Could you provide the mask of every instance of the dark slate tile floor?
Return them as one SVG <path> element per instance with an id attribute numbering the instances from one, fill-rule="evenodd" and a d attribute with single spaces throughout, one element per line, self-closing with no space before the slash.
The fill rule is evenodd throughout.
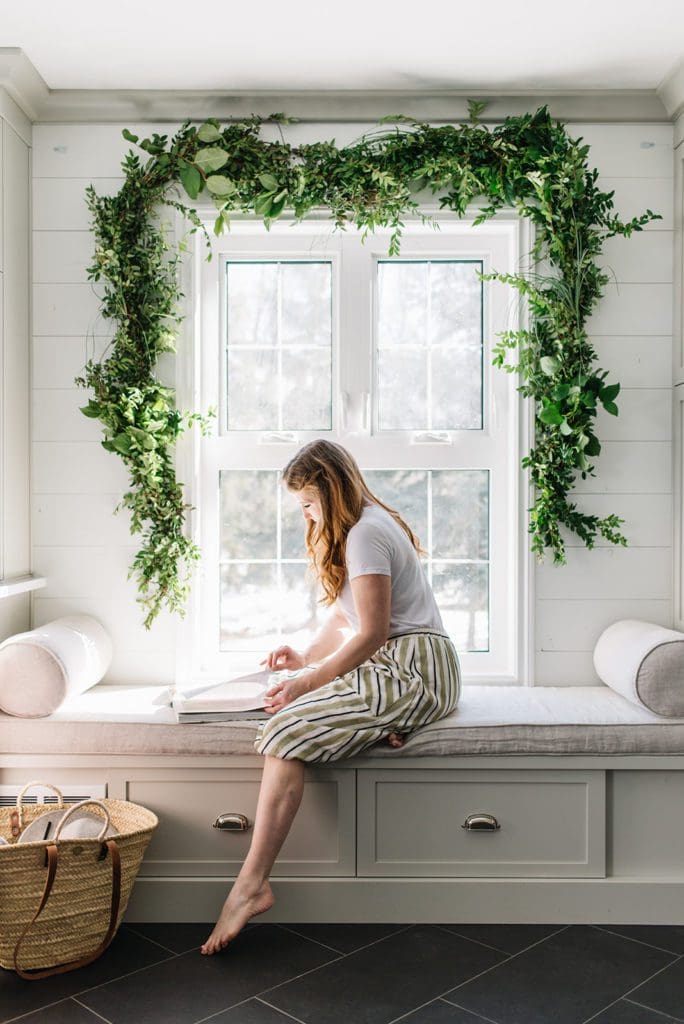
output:
<path id="1" fill-rule="evenodd" d="M 48 1024 L 293 1024 L 559 1024 L 684 1024 L 684 926 L 596 925 L 269 924 L 252 922 L 223 954 L 203 958 L 197 949 L 212 927 L 206 924 L 124 924 L 108 952 L 91 967 L 43 981 L 25 982 L 12 972 L 0 970 L 0 1023 Z"/>

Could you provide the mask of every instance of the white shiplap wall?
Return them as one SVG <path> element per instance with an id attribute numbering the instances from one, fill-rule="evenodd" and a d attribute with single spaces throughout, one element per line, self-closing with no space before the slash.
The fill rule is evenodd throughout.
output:
<path id="1" fill-rule="evenodd" d="M 626 519 L 627 549 L 601 545 L 589 553 L 569 537 L 568 566 L 554 568 L 549 559 L 536 569 L 536 682 L 545 685 L 597 683 L 590 654 L 600 630 L 619 617 L 635 617 L 672 624 L 672 532 L 671 409 L 673 166 L 671 125 L 572 125 L 571 134 L 585 138 L 604 189 L 614 190 L 617 210 L 627 218 L 651 208 L 664 218 L 628 240 L 613 239 L 605 246 L 604 261 L 616 275 L 590 325 L 591 338 L 612 381 L 622 382 L 618 419 L 602 414 L 597 429 L 604 448 L 597 462 L 597 477 L 578 484 L 578 506 L 600 515 L 615 511 Z M 104 350 L 108 326 L 99 318 L 97 297 L 84 272 L 93 251 L 83 190 L 91 181 L 99 192 L 116 190 L 120 183 L 120 161 L 128 146 L 121 137 L 119 125 L 48 125 L 34 127 L 33 196 L 33 394 L 32 461 L 33 571 L 48 577 L 48 587 L 33 597 L 33 625 L 79 610 L 97 616 L 112 634 L 116 654 L 107 679 L 113 682 L 170 682 L 174 676 L 176 621 L 163 614 L 148 634 L 142 627 L 133 585 L 126 581 L 126 571 L 136 549 L 124 515 L 112 513 L 128 481 L 119 461 L 100 447 L 98 426 L 78 411 L 87 394 L 72 384 L 90 353 Z M 290 134 L 316 131 L 317 137 L 335 137 L 339 145 L 358 136 L 368 126 L 336 125 L 331 129 L 296 126 Z M 146 124 L 138 127 L 142 134 L 173 129 Z"/>

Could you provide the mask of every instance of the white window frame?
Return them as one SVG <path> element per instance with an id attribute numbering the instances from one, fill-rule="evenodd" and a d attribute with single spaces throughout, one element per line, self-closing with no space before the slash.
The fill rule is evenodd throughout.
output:
<path id="1" fill-rule="evenodd" d="M 437 468 L 491 468 L 490 510 L 506 502 L 506 515 L 490 516 L 490 551 L 505 550 L 507 566 L 497 574 L 506 582 L 490 588 L 491 623 L 500 622 L 504 653 L 495 661 L 490 652 L 460 653 L 465 685 L 533 685 L 532 555 L 526 512 L 533 500 L 528 472 L 519 465 L 533 438 L 533 403 L 516 392 L 519 377 L 492 366 L 490 347 L 499 331 L 528 325 L 526 307 L 515 290 L 496 281 L 486 283 L 483 372 L 484 429 L 450 433 L 451 443 L 406 445 L 406 433 L 385 431 L 371 436 L 363 396 L 371 392 L 372 363 L 338 340 L 359 337 L 372 345 L 373 313 L 373 260 L 388 258 L 389 230 L 369 235 L 360 248 L 348 240 L 357 230 L 335 231 L 324 212 L 299 224 L 280 218 L 267 233 L 261 222 L 249 217 L 235 217 L 230 232 L 212 241 L 212 262 L 206 262 L 206 245 L 199 233 L 193 236 L 192 258 L 184 264 L 182 285 L 186 298 L 186 318 L 175 367 L 178 407 L 205 411 L 212 405 L 222 410 L 220 386 L 223 265 L 225 258 L 332 258 L 333 272 L 333 432 L 329 435 L 350 449 L 363 469 Z M 202 549 L 202 563 L 194 570 L 186 617 L 177 633 L 176 684 L 215 679 L 257 666 L 251 658 L 218 653 L 219 617 L 219 504 L 218 473 L 220 468 L 279 470 L 303 442 L 325 432 L 297 432 L 294 444 L 285 435 L 255 442 L 258 431 L 236 432 L 221 437 L 216 428 L 210 438 L 201 438 L 196 430 L 183 435 L 177 447 L 176 469 L 194 511 L 188 517 L 188 532 Z M 484 270 L 526 270 L 533 239 L 533 226 L 512 211 L 502 211 L 481 226 L 473 227 L 474 210 L 463 218 L 426 206 L 422 209 L 440 222 L 440 231 L 407 216 L 398 260 L 416 258 L 483 259 Z M 356 300 L 338 306 L 341 267 L 358 292 Z M 211 233 L 213 211 L 197 209 Z M 505 449 L 495 444 L 503 435 L 508 441 Z"/>

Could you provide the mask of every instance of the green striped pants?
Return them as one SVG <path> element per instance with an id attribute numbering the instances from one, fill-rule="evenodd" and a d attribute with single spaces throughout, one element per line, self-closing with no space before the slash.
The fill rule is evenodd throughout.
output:
<path id="1" fill-rule="evenodd" d="M 296 699 L 260 723 L 254 746 L 257 752 L 285 759 L 298 759 L 308 762 L 325 762 L 354 756 L 394 732 L 407 733 L 449 714 L 457 706 L 461 688 L 461 672 L 457 652 L 450 638 L 435 631 L 421 630 L 392 637 L 359 667 Z"/>

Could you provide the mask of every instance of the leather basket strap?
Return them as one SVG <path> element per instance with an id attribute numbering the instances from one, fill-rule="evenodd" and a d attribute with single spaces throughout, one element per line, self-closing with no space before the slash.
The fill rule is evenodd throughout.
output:
<path id="1" fill-rule="evenodd" d="M 46 906 L 54 883 L 59 857 L 57 844 L 50 844 L 47 848 L 48 871 L 43 892 L 39 906 L 33 918 L 23 930 L 15 946 L 13 958 L 15 970 L 19 976 L 27 980 L 36 980 L 71 971 L 89 965 L 103 953 L 112 941 L 116 930 L 121 894 L 121 864 L 118 846 L 113 839 L 107 839 L 106 842 L 112 866 L 112 884 L 109 925 L 106 933 L 96 950 L 77 960 L 44 969 L 26 971 L 18 964 L 19 950 L 27 934 Z"/>

